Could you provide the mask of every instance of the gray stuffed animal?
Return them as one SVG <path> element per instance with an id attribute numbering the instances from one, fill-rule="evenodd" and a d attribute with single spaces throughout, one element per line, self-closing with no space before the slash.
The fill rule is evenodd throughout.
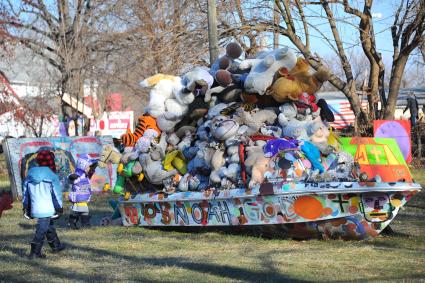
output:
<path id="1" fill-rule="evenodd" d="M 168 171 L 164 170 L 161 160 L 165 157 L 165 150 L 167 145 L 166 138 L 166 134 L 163 133 L 161 136 L 160 141 L 157 145 L 153 146 L 148 152 L 141 153 L 139 156 L 139 161 L 143 169 L 143 173 L 145 174 L 145 178 L 152 184 L 157 185 L 162 185 L 164 180 L 173 176 L 179 172 L 175 169 Z"/>
<path id="2" fill-rule="evenodd" d="M 236 118 L 241 125 L 246 125 L 248 130 L 244 133 L 249 136 L 259 133 L 261 127 L 266 124 L 271 125 L 274 123 L 277 117 L 276 113 L 272 110 L 267 109 L 263 110 L 255 110 L 251 112 L 246 111 L 242 108 L 238 108 L 236 114 Z"/>

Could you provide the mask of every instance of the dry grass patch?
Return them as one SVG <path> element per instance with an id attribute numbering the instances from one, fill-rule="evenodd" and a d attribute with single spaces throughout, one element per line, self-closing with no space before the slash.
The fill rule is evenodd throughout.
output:
<path id="1" fill-rule="evenodd" d="M 164 282 L 296 282 L 315 281 L 329 282 L 352 281 L 409 281 L 425 280 L 425 192 L 421 192 L 413 198 L 405 210 L 399 214 L 392 225 L 395 234 L 366 241 L 318 240 L 300 241 L 277 238 L 268 239 L 247 233 L 216 232 L 183 232 L 168 230 L 147 229 L 136 227 L 94 227 L 90 229 L 75 231 L 67 229 L 64 218 L 58 221 L 58 233 L 62 241 L 68 244 L 68 249 L 57 255 L 51 253 L 45 248 L 48 258 L 44 261 L 30 261 L 24 257 L 29 251 L 29 242 L 34 232 L 34 222 L 27 221 L 21 217 L 21 205 L 15 202 L 13 210 L 6 211 L 0 221 L 0 265 L 2 269 L 0 276 L 1 282 L 44 282 L 48 281 L 79 282 L 153 281 Z M 93 223 L 98 223 L 102 217 L 111 213 L 106 200 L 109 196 L 97 195 L 91 206 L 93 217 Z M 414 170 L 416 179 L 425 182 L 424 170 Z"/>

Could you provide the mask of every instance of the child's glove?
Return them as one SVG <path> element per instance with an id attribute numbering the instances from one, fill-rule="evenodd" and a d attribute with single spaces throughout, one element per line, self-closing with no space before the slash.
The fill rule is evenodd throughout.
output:
<path id="1" fill-rule="evenodd" d="M 58 219 L 62 216 L 63 212 L 63 208 L 59 208 L 55 210 L 55 214 L 50 218 L 54 219 Z"/>
<path id="2" fill-rule="evenodd" d="M 74 183 L 75 180 L 79 178 L 79 175 L 78 175 L 74 173 L 73 173 L 69 175 L 68 178 L 71 183 Z"/>
<path id="3" fill-rule="evenodd" d="M 23 214 L 24 218 L 28 219 L 29 220 L 33 219 L 31 216 L 30 212 L 28 212 L 26 208 L 23 208 Z"/>

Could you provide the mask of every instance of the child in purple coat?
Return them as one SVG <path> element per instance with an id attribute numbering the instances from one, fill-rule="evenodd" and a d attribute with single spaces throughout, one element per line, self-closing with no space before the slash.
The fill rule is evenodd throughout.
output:
<path id="1" fill-rule="evenodd" d="M 91 186 L 90 179 L 93 175 L 98 164 L 98 160 L 92 158 L 87 154 L 81 154 L 78 158 L 75 172 L 68 177 L 71 183 L 71 187 L 68 199 L 72 203 L 71 208 L 72 212 L 69 218 L 68 225 L 74 229 L 78 229 L 77 224 L 79 220 L 81 223 L 81 227 L 90 227 L 90 218 L 88 204 L 90 200 L 92 192 L 91 191 Z"/>

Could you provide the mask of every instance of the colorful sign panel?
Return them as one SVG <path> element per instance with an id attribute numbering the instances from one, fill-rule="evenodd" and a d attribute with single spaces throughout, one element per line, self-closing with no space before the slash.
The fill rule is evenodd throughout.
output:
<path id="1" fill-rule="evenodd" d="M 22 182 L 31 166 L 36 166 L 35 157 L 35 153 L 41 149 L 47 149 L 55 152 L 55 162 L 58 174 L 64 191 L 68 191 L 68 185 L 67 178 L 70 173 L 74 172 L 75 162 L 80 154 L 86 153 L 95 158 L 100 157 L 102 151 L 103 145 L 114 145 L 111 136 L 104 136 L 100 137 L 57 137 L 8 139 L 4 140 L 3 145 L 7 160 L 9 172 L 11 177 L 12 191 L 14 198 L 22 197 Z M 93 191 L 101 191 L 105 183 L 114 184 L 116 180 L 116 173 L 117 165 L 110 164 L 105 168 L 97 168 L 91 180 Z"/>
<path id="2" fill-rule="evenodd" d="M 355 161 L 359 163 L 362 172 L 367 173 L 369 178 L 373 178 L 377 175 L 379 175 L 383 182 L 394 182 L 401 181 L 412 182 L 412 178 L 403 156 L 395 139 L 391 138 L 359 138 L 341 138 L 343 150 L 348 152 L 354 156 Z"/>
<path id="3" fill-rule="evenodd" d="M 402 153 L 406 163 L 410 164 L 412 160 L 411 149 L 411 128 L 410 121 L 402 120 L 374 120 L 374 137 L 381 138 L 394 138 L 396 141 Z"/>
<path id="4" fill-rule="evenodd" d="M 304 238 L 315 237 L 320 234 L 326 237 L 337 237 L 357 239 L 378 235 L 395 216 L 398 212 L 399 208 L 409 200 L 415 192 L 371 192 L 365 188 L 365 193 L 341 193 L 290 195 L 279 194 L 264 196 L 243 196 L 224 199 L 196 199 L 197 192 L 189 192 L 185 194 L 189 199 L 180 201 L 163 199 L 162 201 L 140 202 L 121 202 L 120 209 L 124 225 L 157 226 L 228 226 L 251 225 L 286 224 L 288 232 L 291 236 Z M 193 194 L 194 199 L 190 199 Z"/>

